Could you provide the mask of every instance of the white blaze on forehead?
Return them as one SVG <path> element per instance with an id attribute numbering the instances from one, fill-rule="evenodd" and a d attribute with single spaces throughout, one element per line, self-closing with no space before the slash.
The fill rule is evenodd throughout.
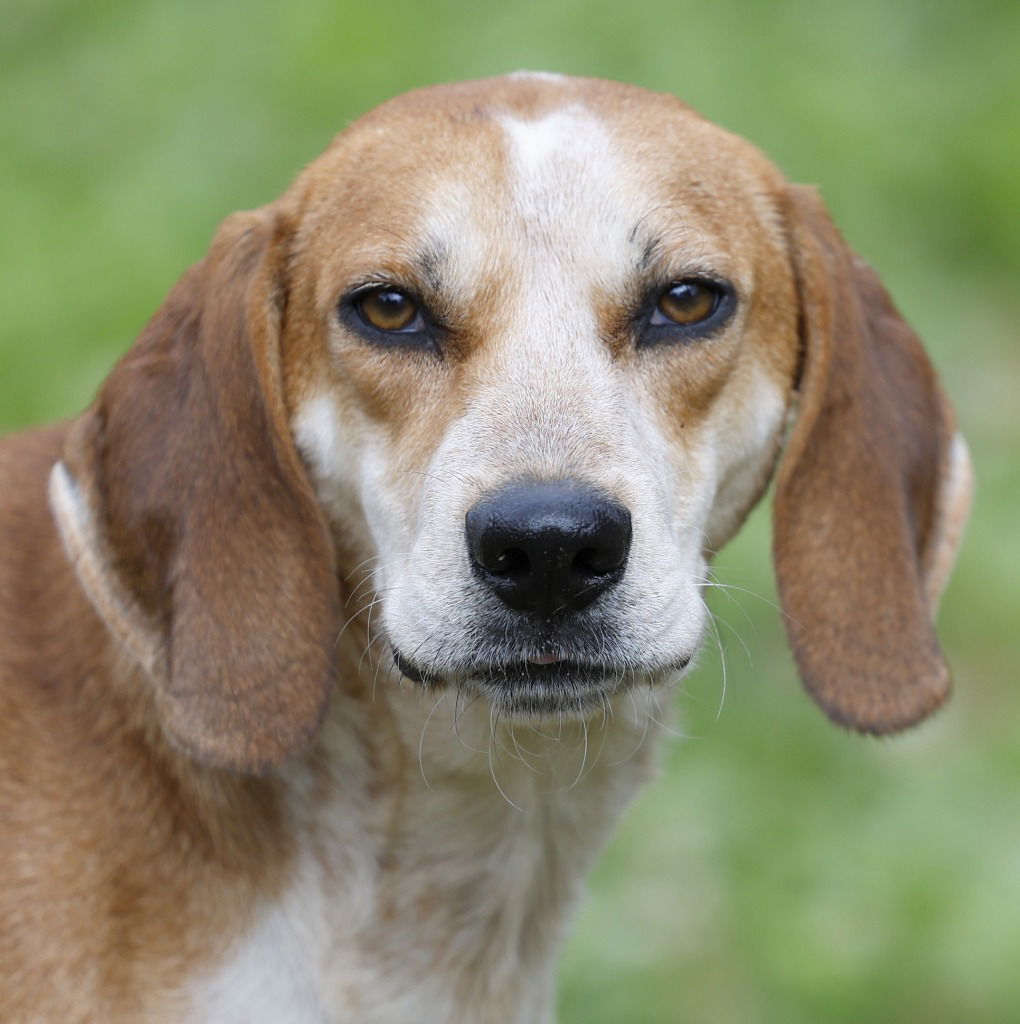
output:
<path id="1" fill-rule="evenodd" d="M 559 241 L 571 238 L 583 243 L 588 250 L 598 248 L 610 238 L 599 237 L 599 245 L 593 245 L 594 239 L 583 232 L 598 227 L 604 232 L 627 237 L 626 217 L 621 207 L 623 168 L 617 156 L 613 139 L 600 119 L 580 105 L 573 104 L 537 119 L 524 120 L 509 116 L 502 117 L 501 123 L 508 139 L 514 203 L 519 214 L 529 221 L 538 221 Z M 614 254 L 603 251 L 602 262 L 611 263 Z"/>
<path id="2" fill-rule="evenodd" d="M 518 252 L 517 269 L 522 276 L 524 313 L 533 340 L 551 340 L 538 322 L 549 316 L 547 326 L 565 342 L 567 338 L 596 340 L 595 295 L 616 293 L 635 263 L 635 247 L 629 236 L 638 218 L 633 188 L 629 188 L 614 140 L 601 119 L 576 102 L 531 121 L 508 115 L 499 119 L 506 138 L 511 195 L 508 222 L 514 226 L 511 243 Z"/>
<path id="3" fill-rule="evenodd" d="M 520 70 L 510 73 L 507 77 L 510 79 L 523 80 L 534 79 L 532 80 L 554 83 L 564 83 L 568 80 L 566 76 L 555 72 L 528 70 Z"/>
<path id="4" fill-rule="evenodd" d="M 582 163 L 585 157 L 593 155 L 606 140 L 604 128 L 593 115 L 575 104 L 533 120 L 524 120 L 509 116 L 502 118 L 502 124 L 512 143 L 512 154 L 524 175 L 547 172 L 549 161 L 571 159 Z"/>
<path id="5" fill-rule="evenodd" d="M 414 234 L 436 249 L 443 287 L 454 304 L 472 305 L 482 280 L 500 281 L 511 289 L 521 284 L 524 297 L 568 302 L 577 311 L 578 300 L 583 298 L 589 310 L 594 287 L 606 292 L 616 289 L 641 252 L 630 236 L 649 200 L 627 176 L 628 170 L 606 125 L 591 111 L 574 103 L 530 121 L 506 113 L 496 119 L 505 139 L 505 165 L 490 165 L 484 157 L 468 161 L 460 175 L 436 176 L 423 196 L 423 212 Z"/>

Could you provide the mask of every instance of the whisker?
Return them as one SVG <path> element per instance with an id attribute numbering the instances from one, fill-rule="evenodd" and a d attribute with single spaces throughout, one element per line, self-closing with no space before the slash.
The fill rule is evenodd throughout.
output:
<path id="1" fill-rule="evenodd" d="M 377 597 L 373 597 L 369 602 L 356 610 L 354 614 L 349 617 L 340 628 L 334 641 L 333 647 L 336 648 L 348 627 L 361 615 L 366 611 L 370 610 L 375 604 L 380 603 L 381 598 Z"/>
<path id="2" fill-rule="evenodd" d="M 578 784 L 582 777 L 587 761 L 588 748 L 589 744 L 588 725 L 587 718 L 583 718 L 581 722 L 583 738 L 583 746 L 581 759 L 581 763 L 576 776 L 572 783 L 567 788 L 567 792 L 571 791 Z"/>
<path id="3" fill-rule="evenodd" d="M 490 739 L 488 747 L 488 764 L 491 777 L 495 785 L 497 790 L 506 802 L 517 810 L 522 812 L 522 808 L 511 799 L 503 789 L 498 779 L 493 760 L 492 754 L 495 741 L 495 732 L 496 726 L 492 717 L 496 711 L 495 705 L 490 705 L 489 723 L 490 725 Z"/>
<path id="4" fill-rule="evenodd" d="M 628 688 L 627 693 L 633 708 L 635 721 L 642 721 L 643 725 L 642 732 L 635 746 L 623 757 L 615 761 L 609 763 L 609 767 L 617 767 L 631 760 L 641 749 L 648 735 L 648 730 L 649 716 L 647 711 L 643 713 L 638 707 L 633 688 Z"/>
<path id="5" fill-rule="evenodd" d="M 425 770 L 423 760 L 423 749 L 425 737 L 428 726 L 431 721 L 433 716 L 445 698 L 446 694 L 444 691 L 435 701 L 432 708 L 426 717 L 421 730 L 418 747 L 418 763 L 420 772 L 427 789 L 431 791 L 433 788 L 428 779 Z"/>
<path id="6" fill-rule="evenodd" d="M 715 617 L 706 604 L 704 606 L 715 638 L 720 657 L 722 680 L 722 688 L 719 703 L 716 714 L 716 721 L 720 720 L 727 693 L 728 681 L 727 665 L 724 647 L 715 621 Z"/>
<path id="7" fill-rule="evenodd" d="M 480 699 L 481 695 L 476 692 L 464 707 L 457 711 L 456 706 L 453 722 L 453 731 L 460 745 L 471 753 L 480 754 L 486 753 L 486 751 L 476 748 L 467 743 L 461 736 L 459 732 L 459 725 L 460 717 L 464 714 Z M 463 692 L 459 687 L 457 693 L 459 701 Z"/>
<path id="8" fill-rule="evenodd" d="M 544 774 L 531 764 L 525 754 L 538 757 L 538 755 L 521 747 L 518 741 L 515 728 L 515 723 L 511 722 L 508 723 L 510 736 L 519 761 L 536 774 Z"/>

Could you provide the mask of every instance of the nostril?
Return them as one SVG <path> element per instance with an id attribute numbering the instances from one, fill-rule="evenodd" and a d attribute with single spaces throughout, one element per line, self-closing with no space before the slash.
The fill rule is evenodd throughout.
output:
<path id="1" fill-rule="evenodd" d="M 508 548 L 501 551 L 492 558 L 482 561 L 485 569 L 496 576 L 509 577 L 527 574 L 530 570 L 530 561 L 526 553 L 518 548 Z"/>
<path id="2" fill-rule="evenodd" d="M 587 547 L 578 552 L 571 565 L 572 571 L 583 576 L 604 576 L 621 568 L 626 558 L 626 552 L 604 548 Z"/>

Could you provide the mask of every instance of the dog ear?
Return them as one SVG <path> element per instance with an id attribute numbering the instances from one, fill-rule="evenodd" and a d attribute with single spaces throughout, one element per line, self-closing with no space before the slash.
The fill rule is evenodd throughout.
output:
<path id="1" fill-rule="evenodd" d="M 852 252 L 839 235 L 814 191 L 793 185 L 786 196 L 787 218 L 800 298 L 803 351 L 798 411 L 778 473 L 774 509 L 774 559 L 788 634 L 804 685 L 834 722 L 877 735 L 907 727 L 936 709 L 947 698 L 951 680 L 932 624 L 938 600 L 951 568 L 968 510 L 971 482 L 968 454 L 919 340 L 896 310 L 874 272 Z"/>
<path id="2" fill-rule="evenodd" d="M 286 301 L 287 220 L 271 209 L 230 217 L 220 228 L 205 259 L 186 273 L 102 388 L 94 405 L 71 427 L 63 458 L 51 477 L 51 499 L 66 546 L 88 594 L 108 624 L 153 678 L 157 710 L 165 733 L 180 749 L 212 765 L 254 772 L 278 763 L 312 734 L 324 712 L 332 682 L 332 653 L 338 618 L 335 566 L 329 531 L 290 437 L 282 387 L 279 342 Z"/>

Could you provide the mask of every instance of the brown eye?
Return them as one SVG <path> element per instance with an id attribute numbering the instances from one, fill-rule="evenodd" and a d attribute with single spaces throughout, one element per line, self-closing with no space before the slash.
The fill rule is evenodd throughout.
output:
<path id="1" fill-rule="evenodd" d="M 685 326 L 698 324 L 708 319 L 718 308 L 720 297 L 720 291 L 707 282 L 696 280 L 682 280 L 672 286 L 662 294 L 651 317 L 650 324 L 658 325 L 671 323 Z"/>
<path id="2" fill-rule="evenodd" d="M 358 315 L 366 325 L 377 330 L 392 333 L 411 333 L 422 329 L 423 324 L 421 315 L 415 302 L 406 294 L 398 289 L 384 286 L 368 290 L 357 297 L 353 304 Z"/>

